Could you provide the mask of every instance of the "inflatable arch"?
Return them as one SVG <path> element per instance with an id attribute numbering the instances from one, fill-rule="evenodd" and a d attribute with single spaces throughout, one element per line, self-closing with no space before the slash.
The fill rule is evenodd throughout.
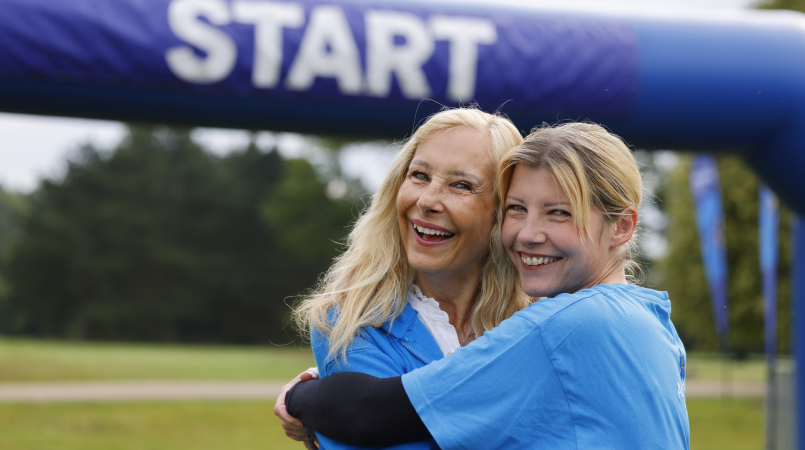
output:
<path id="1" fill-rule="evenodd" d="M 731 153 L 740 155 L 800 218 L 805 211 L 805 124 L 805 16 L 794 12 L 733 11 L 700 18 L 686 13 L 573 11 L 495 5 L 397 1 L 127 0 L 96 2 L 89 0 L 0 0 L 0 111 L 195 125 L 402 138 L 410 133 L 415 120 L 443 105 L 478 103 L 486 111 L 501 107 L 522 130 L 559 119 L 587 119 L 604 124 L 636 147 Z M 805 305 L 805 224 L 796 232 L 795 302 Z M 805 307 L 796 309 L 796 360 L 805 362 Z M 805 369 L 798 372 L 799 430 L 805 428 Z"/>

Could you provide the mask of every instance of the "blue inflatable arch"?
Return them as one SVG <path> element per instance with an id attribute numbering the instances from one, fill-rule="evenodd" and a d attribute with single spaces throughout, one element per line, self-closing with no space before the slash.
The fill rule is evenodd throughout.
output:
<path id="1" fill-rule="evenodd" d="M 586 119 L 602 123 L 637 147 L 739 154 L 801 219 L 805 208 L 805 16 L 791 12 L 736 11 L 705 18 L 651 13 L 617 13 L 404 1 L 122 0 L 101 3 L 89 0 L 0 0 L 0 111 L 179 124 L 400 138 L 410 133 L 415 120 L 436 109 L 436 102 L 419 103 L 425 97 L 447 105 L 477 103 L 485 110 L 503 109 L 522 130 L 559 119 Z M 805 305 L 805 225 L 796 234 L 795 301 Z M 805 308 L 796 308 L 796 359 L 805 362 Z M 805 429 L 805 369 L 798 374 L 799 429 Z"/>

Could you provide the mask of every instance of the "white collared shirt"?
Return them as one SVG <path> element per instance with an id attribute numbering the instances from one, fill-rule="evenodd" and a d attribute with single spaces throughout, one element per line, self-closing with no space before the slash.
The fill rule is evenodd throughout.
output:
<path id="1" fill-rule="evenodd" d="M 461 346 L 454 326 L 450 324 L 448 315 L 445 311 L 441 310 L 437 301 L 432 298 L 426 297 L 416 285 L 412 284 L 408 291 L 408 302 L 418 313 L 419 319 L 434 338 L 440 349 L 445 356 L 453 352 Z"/>

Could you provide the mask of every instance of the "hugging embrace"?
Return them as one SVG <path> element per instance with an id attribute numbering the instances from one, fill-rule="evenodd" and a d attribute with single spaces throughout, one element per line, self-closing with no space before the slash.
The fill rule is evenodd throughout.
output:
<path id="1" fill-rule="evenodd" d="M 689 449 L 689 428 L 684 392 L 686 352 L 670 319 L 671 304 L 666 293 L 638 286 L 635 280 L 639 267 L 632 259 L 643 188 L 637 163 L 622 140 L 594 123 L 569 123 L 535 128 L 524 140 L 510 121 L 469 107 L 438 112 L 419 128 L 400 151 L 386 179 L 352 229 L 346 251 L 334 262 L 315 291 L 295 308 L 297 323 L 309 332 L 321 380 L 297 382 L 304 374 L 285 386 L 274 408 L 288 436 L 315 448 L 392 447 L 396 449 Z"/>

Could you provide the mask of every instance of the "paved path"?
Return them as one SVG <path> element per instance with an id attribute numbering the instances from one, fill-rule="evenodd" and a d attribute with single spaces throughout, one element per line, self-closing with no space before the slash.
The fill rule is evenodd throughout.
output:
<path id="1" fill-rule="evenodd" d="M 162 400 L 201 400 L 205 399 L 216 400 L 226 399 L 267 400 L 274 401 L 285 382 L 220 381 L 175 381 L 110 381 L 15 383 L 0 383 L 0 403 L 38 402 L 131 401 Z"/>
<path id="2" fill-rule="evenodd" d="M 258 382 L 252 381 L 92 381 L 74 382 L 0 383 L 0 403 L 102 402 L 137 401 L 159 400 L 164 401 L 187 400 L 215 400 L 230 399 L 274 401 L 284 382 L 278 381 Z M 722 387 L 721 382 L 716 381 L 688 380 L 686 387 L 687 398 L 721 397 L 723 395 L 730 397 L 763 397 L 765 393 L 765 384 L 761 383 L 733 382 Z"/>
<path id="3" fill-rule="evenodd" d="M 686 384 L 686 395 L 688 398 L 727 397 L 762 398 L 766 393 L 766 386 L 765 382 L 735 382 L 722 383 L 721 381 L 699 380 L 688 380 Z"/>

